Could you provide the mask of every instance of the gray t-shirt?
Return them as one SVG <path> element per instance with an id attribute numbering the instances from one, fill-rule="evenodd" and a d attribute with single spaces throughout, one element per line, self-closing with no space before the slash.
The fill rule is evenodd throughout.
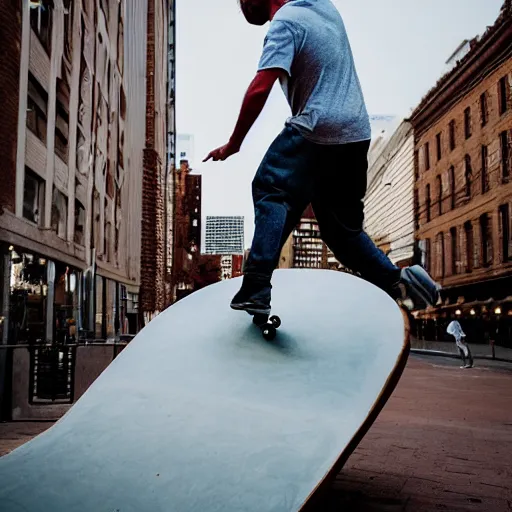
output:
<path id="1" fill-rule="evenodd" d="M 279 9 L 271 22 L 265 41 L 258 69 L 280 68 L 286 71 L 287 75 L 281 82 L 281 86 L 291 108 L 293 114 L 286 122 L 296 127 L 305 138 L 320 144 L 341 144 L 371 139 L 371 129 L 362 91 L 355 67 L 351 49 L 342 18 L 330 0 L 292 0 Z"/>

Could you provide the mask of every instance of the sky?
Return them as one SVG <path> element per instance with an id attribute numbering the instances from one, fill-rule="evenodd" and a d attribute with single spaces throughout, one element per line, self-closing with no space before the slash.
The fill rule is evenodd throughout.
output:
<path id="1" fill-rule="evenodd" d="M 176 0 L 176 102 L 177 131 L 181 134 L 191 134 L 194 138 L 192 169 L 202 175 L 202 215 L 245 215 L 245 246 L 250 247 L 254 218 L 251 191 L 251 181 L 268 146 L 281 130 L 290 111 L 279 85 L 275 86 L 262 113 L 245 140 L 240 152 L 223 162 L 201 162 L 209 151 L 227 142 L 235 125 L 244 94 L 256 71 L 268 25 L 257 27 L 249 25 L 241 14 L 237 0 Z M 367 106 L 370 115 L 389 115 L 406 117 L 444 72 L 446 61 L 462 41 L 483 33 L 487 26 L 494 24 L 504 0 L 432 0 L 428 2 L 417 0 L 332 0 L 344 19 Z"/>

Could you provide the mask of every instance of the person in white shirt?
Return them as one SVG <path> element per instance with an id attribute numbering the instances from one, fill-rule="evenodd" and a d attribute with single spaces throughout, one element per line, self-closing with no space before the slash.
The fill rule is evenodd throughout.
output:
<path id="1" fill-rule="evenodd" d="M 456 344 L 458 348 L 463 364 L 462 368 L 473 368 L 473 360 L 471 352 L 468 345 L 465 341 L 466 336 L 458 320 L 452 320 L 447 328 L 447 333 L 454 336 Z M 466 363 L 466 358 L 468 359 L 468 363 Z"/>

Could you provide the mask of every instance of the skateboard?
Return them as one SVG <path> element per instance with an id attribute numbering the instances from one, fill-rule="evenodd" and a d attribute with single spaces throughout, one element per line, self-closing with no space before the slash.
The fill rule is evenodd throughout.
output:
<path id="1" fill-rule="evenodd" d="M 172 305 L 147 324 L 112 362 L 60 420 L 40 435 L 0 459 L 0 508 L 2 512 L 149 512 L 304 512 L 325 510 L 316 504 L 378 416 L 399 380 L 409 353 L 408 321 L 396 303 L 383 291 L 357 277 L 340 272 L 324 270 L 290 269 L 274 271 L 272 305 L 288 325 L 272 343 L 265 340 L 274 335 L 281 319 L 274 315 L 255 316 L 253 325 L 245 315 L 234 315 L 227 305 L 240 287 L 242 277 L 223 281 L 197 291 Z M 97 357 L 96 347 L 87 347 L 88 357 Z"/>
<path id="2" fill-rule="evenodd" d="M 277 333 L 277 329 L 281 326 L 281 320 L 279 316 L 259 313 L 252 313 L 248 312 L 253 318 L 253 322 L 261 331 L 262 335 L 267 341 L 271 341 L 275 339 Z"/>

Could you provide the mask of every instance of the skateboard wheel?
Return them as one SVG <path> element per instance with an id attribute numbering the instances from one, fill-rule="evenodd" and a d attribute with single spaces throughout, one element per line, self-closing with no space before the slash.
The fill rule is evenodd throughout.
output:
<path id="1" fill-rule="evenodd" d="M 262 328 L 262 334 L 265 339 L 269 341 L 273 340 L 276 336 L 276 329 L 270 324 Z"/>
<path id="2" fill-rule="evenodd" d="M 280 327 L 281 325 L 281 319 L 277 316 L 271 316 L 270 319 L 270 321 L 272 324 L 276 329 Z"/>

